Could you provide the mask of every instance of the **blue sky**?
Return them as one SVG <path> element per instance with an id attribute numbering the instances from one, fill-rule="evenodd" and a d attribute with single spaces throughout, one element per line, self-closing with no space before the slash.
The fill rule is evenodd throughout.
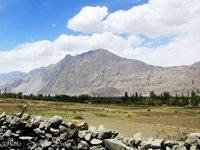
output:
<path id="1" fill-rule="evenodd" d="M 199 40 L 200 34 L 200 0 L 179 0 L 175 1 L 163 0 L 111 0 L 44 0 L 0 0 L 0 73 L 15 71 L 20 71 L 27 72 L 36 68 L 58 62 L 68 54 L 75 55 L 94 49 L 103 48 L 108 50 L 120 56 L 143 61 L 149 64 L 162 66 L 189 65 L 200 60 L 200 44 Z"/>
<path id="2" fill-rule="evenodd" d="M 142 1 L 124 0 L 115 0 L 111 1 L 105 0 L 94 0 L 96 1 L 90 0 L 56 0 L 10 0 L 12 1 L 4 0 L 0 0 L 1 5 L 0 12 L 0 42 L 1 40 L 0 49 L 2 51 L 6 51 L 11 50 L 18 45 L 23 43 L 44 40 L 48 40 L 52 41 L 62 34 L 69 34 L 76 35 L 81 34 L 66 28 L 67 20 L 78 14 L 81 9 L 86 6 L 105 6 L 109 8 L 109 12 L 114 12 L 121 9 L 125 10 L 129 9 L 135 5 L 142 4 L 148 2 L 146 0 Z"/>

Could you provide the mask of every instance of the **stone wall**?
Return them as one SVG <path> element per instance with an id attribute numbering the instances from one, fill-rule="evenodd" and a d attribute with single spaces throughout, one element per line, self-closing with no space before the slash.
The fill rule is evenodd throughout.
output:
<path id="1" fill-rule="evenodd" d="M 117 131 L 111 130 L 107 130 L 102 124 L 97 128 L 93 126 L 89 126 L 86 121 L 77 125 L 71 122 L 64 122 L 61 117 L 57 115 L 53 117 L 48 120 L 43 120 L 42 116 L 39 116 L 32 118 L 27 114 L 15 114 L 8 116 L 3 112 L 0 116 L 0 149 L 8 150 L 12 149 L 13 150 L 17 149 L 20 150 L 24 149 L 25 150 L 58 150 L 98 150 L 134 150 L 138 149 L 143 150 L 157 149 L 166 150 L 195 150 L 200 149 L 200 133 L 192 133 L 188 135 L 184 141 L 165 141 L 162 139 L 158 139 L 150 138 L 146 140 L 143 138 L 142 133 L 136 133 L 133 138 L 127 138 L 121 133 Z"/>

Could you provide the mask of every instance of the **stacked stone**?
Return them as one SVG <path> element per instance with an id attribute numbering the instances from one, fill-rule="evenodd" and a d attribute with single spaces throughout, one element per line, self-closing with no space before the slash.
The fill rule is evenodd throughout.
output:
<path id="1" fill-rule="evenodd" d="M 10 116 L 6 115 L 4 111 L 0 116 L 0 149 L 25 150 L 62 150 L 121 150 L 134 150 L 138 149 L 143 150 L 157 149 L 164 150 L 173 150 L 177 149 L 182 150 L 193 150 L 200 149 L 200 133 L 195 133 L 189 134 L 186 140 L 181 142 L 164 141 L 163 139 L 156 139 L 150 138 L 145 141 L 142 135 L 142 133 L 138 133 L 133 136 L 133 138 L 126 138 L 123 134 L 113 130 L 106 130 L 102 124 L 97 128 L 93 126 L 88 126 L 87 122 L 84 122 L 77 125 L 71 122 L 64 122 L 61 116 L 56 115 L 48 120 L 44 120 L 41 116 L 34 117 L 33 119 L 27 114 L 14 114 Z"/>

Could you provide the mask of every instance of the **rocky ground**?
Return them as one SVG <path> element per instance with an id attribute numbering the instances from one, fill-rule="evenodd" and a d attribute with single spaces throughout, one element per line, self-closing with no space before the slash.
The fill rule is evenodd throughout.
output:
<path id="1" fill-rule="evenodd" d="M 83 122 L 76 125 L 76 124 L 72 122 L 68 122 L 64 121 L 62 117 L 58 115 L 56 115 L 45 121 L 41 116 L 37 116 L 32 118 L 27 114 L 19 113 L 8 116 L 4 111 L 0 116 L 0 149 L 11 149 L 15 150 L 20 149 L 32 150 L 39 149 L 37 150 L 44 149 L 51 150 L 56 149 L 63 150 L 67 149 L 74 150 L 146 150 L 150 149 L 169 150 L 176 150 L 174 149 L 185 150 L 189 149 L 191 150 L 195 150 L 200 148 L 200 133 L 193 133 L 187 134 L 175 140 L 166 140 L 162 138 L 155 138 L 151 137 L 146 140 L 141 132 L 134 134 L 132 138 L 129 138 L 119 131 L 106 129 L 103 124 L 97 127 L 93 126 L 89 126 L 88 122 Z M 123 127 L 126 128 L 126 126 Z"/>

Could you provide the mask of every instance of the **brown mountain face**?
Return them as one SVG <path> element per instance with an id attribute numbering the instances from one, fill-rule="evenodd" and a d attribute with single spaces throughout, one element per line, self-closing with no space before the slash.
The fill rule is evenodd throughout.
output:
<path id="1" fill-rule="evenodd" d="M 22 92 L 25 94 L 61 94 L 74 95 L 85 94 L 105 96 L 119 96 L 123 95 L 126 91 L 130 94 L 137 92 L 148 96 L 150 91 L 154 90 L 156 94 L 160 94 L 164 91 L 169 91 L 172 95 L 179 94 L 186 94 L 192 90 L 192 82 L 194 79 L 194 86 L 195 90 L 200 89 L 200 62 L 194 64 L 190 66 L 170 67 L 156 67 L 142 62 L 137 60 L 122 58 L 106 50 L 98 49 L 99 50 L 89 51 L 89 52 L 74 56 L 68 55 L 58 63 L 47 67 L 40 71 L 30 75 L 21 80 L 17 80 L 10 84 L 4 85 L 8 88 L 13 92 Z"/>

